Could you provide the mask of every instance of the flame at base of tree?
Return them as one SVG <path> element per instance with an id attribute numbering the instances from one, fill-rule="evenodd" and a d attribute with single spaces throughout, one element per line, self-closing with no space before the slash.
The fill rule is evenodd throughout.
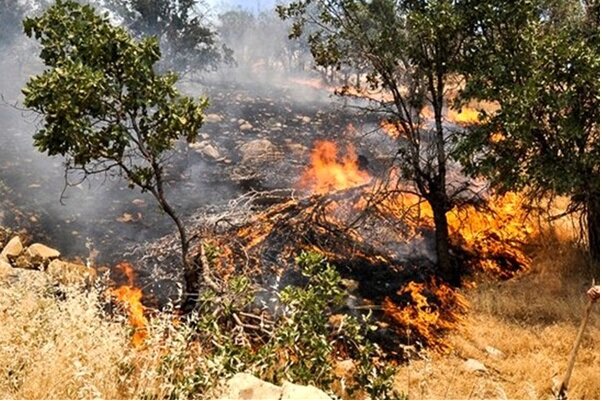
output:
<path id="1" fill-rule="evenodd" d="M 531 260 L 522 248 L 538 231 L 536 223 L 525 208 L 524 198 L 518 193 L 508 193 L 502 196 L 493 197 L 481 208 L 472 205 L 454 209 L 448 213 L 448 220 L 453 244 L 461 249 L 469 256 L 465 261 L 472 270 L 479 270 L 493 274 L 498 277 L 504 279 L 510 278 L 530 265 Z"/>
<path id="2" fill-rule="evenodd" d="M 144 313 L 145 309 L 141 301 L 143 294 L 141 289 L 136 287 L 134 283 L 135 275 L 133 268 L 128 262 L 119 262 L 116 267 L 124 273 L 128 281 L 128 285 L 123 285 L 115 289 L 111 290 L 111 294 L 120 302 L 127 311 L 129 316 L 129 321 L 134 330 L 132 338 L 132 343 L 136 348 L 142 345 L 147 336 L 147 329 L 148 321 Z"/>
<path id="3" fill-rule="evenodd" d="M 468 307 L 468 303 L 464 296 L 455 289 L 433 277 L 429 281 L 422 283 L 411 281 L 398 291 L 395 302 L 388 296 L 383 303 L 384 314 L 396 323 L 398 333 L 402 338 L 406 337 L 409 343 L 418 343 L 433 349 L 444 351 L 449 350 L 449 345 L 446 341 L 445 335 L 448 330 L 457 329 L 462 322 Z"/>

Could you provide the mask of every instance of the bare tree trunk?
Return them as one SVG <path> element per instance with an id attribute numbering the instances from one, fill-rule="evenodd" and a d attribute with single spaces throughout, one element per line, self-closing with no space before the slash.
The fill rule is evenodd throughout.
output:
<path id="1" fill-rule="evenodd" d="M 600 261 L 600 194 L 596 192 L 589 195 L 586 207 L 586 218 L 588 241 L 588 247 L 589 253 L 593 261 L 598 262 Z"/>
<path id="2" fill-rule="evenodd" d="M 433 211 L 434 222 L 435 226 L 435 240 L 437 260 L 439 269 L 443 278 L 450 283 L 457 284 L 459 278 L 457 273 L 453 266 L 449 251 L 449 235 L 448 224 L 446 215 L 447 209 L 445 204 L 439 199 L 436 196 L 434 200 L 432 197 L 429 203 Z"/>

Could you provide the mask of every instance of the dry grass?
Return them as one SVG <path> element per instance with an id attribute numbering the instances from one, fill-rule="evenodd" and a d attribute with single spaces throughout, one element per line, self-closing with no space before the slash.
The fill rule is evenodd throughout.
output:
<path id="1" fill-rule="evenodd" d="M 598 266 L 588 265 L 587 258 L 570 243 L 548 237 L 545 245 L 538 250 L 532 268 L 528 273 L 505 282 L 493 282 L 481 279 L 474 289 L 465 291 L 472 305 L 464 329 L 452 336 L 453 351 L 448 356 L 426 352 L 408 365 L 401 368 L 396 379 L 396 387 L 413 399 L 548 399 L 553 397 L 552 381 L 560 381 L 568 363 L 568 357 L 587 303 L 585 292 L 594 277 L 599 280 Z M 569 399 L 600 399 L 600 312 L 598 303 L 594 308 L 577 359 L 569 387 Z M 488 368 L 487 373 L 471 373 L 464 370 L 463 363 L 468 358 L 478 359 Z M 488 345 L 503 352 L 503 356 L 495 358 L 484 351 Z"/>
<path id="2" fill-rule="evenodd" d="M 43 273 L 21 270 L 17 276 L 0 276 L 0 318 L 2 325 L 0 332 L 0 398 L 47 399 L 76 398 L 119 398 L 121 394 L 117 386 L 120 362 L 124 357 L 124 351 L 129 340 L 127 328 L 123 323 L 106 320 L 100 316 L 98 291 L 85 292 L 74 289 L 65 289 L 66 293 L 59 294 Z"/>
<path id="3" fill-rule="evenodd" d="M 105 290 L 85 291 L 55 287 L 44 274 L 21 270 L 17 275 L 0 275 L 0 398 L 18 399 L 145 398 L 171 398 L 208 396 L 215 379 L 220 376 L 223 361 L 202 359 L 203 350 L 190 347 L 190 328 L 184 324 L 174 324 L 169 315 L 152 319 L 147 347 L 135 350 L 131 345 L 131 330 L 126 318 L 106 313 Z M 567 242 L 553 240 L 540 250 L 532 268 L 527 274 L 505 282 L 484 280 L 466 294 L 472 305 L 464 328 L 450 337 L 454 350 L 445 356 L 428 351 L 401 368 L 396 378 L 396 388 L 411 398 L 446 399 L 513 398 L 517 399 L 550 398 L 552 381 L 561 377 L 586 303 L 584 294 L 596 269 L 586 265 L 586 258 Z M 569 389 L 569 398 L 599 399 L 600 394 L 600 356 L 599 307 L 595 306 L 579 353 Z M 475 374 L 464 371 L 463 364 L 467 358 L 477 359 L 486 365 L 488 372 Z M 487 356 L 485 346 L 492 346 L 503 352 L 503 357 Z"/>

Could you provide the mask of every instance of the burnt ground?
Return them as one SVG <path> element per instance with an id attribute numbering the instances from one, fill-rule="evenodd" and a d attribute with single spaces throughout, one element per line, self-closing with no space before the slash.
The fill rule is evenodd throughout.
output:
<path id="1" fill-rule="evenodd" d="M 372 137 L 362 135 L 367 126 L 376 126 L 377 120 L 359 116 L 356 112 L 346 108 L 325 90 L 304 87 L 301 96 L 296 83 L 275 88 L 253 83 L 241 84 L 234 83 L 204 87 L 194 84 L 185 84 L 185 92 L 205 93 L 210 99 L 209 118 L 203 127 L 196 145 L 188 149 L 181 143 L 173 156 L 168 171 L 170 180 L 168 197 L 185 218 L 200 208 L 222 205 L 248 191 L 281 188 L 294 188 L 302 170 L 308 163 L 309 152 L 315 139 L 330 139 L 342 144 L 354 143 L 366 169 L 375 170 L 379 163 Z M 85 258 L 93 248 L 98 252 L 96 265 L 111 265 L 130 256 L 131 250 L 140 244 L 157 239 L 172 231 L 172 222 L 159 212 L 151 196 L 128 188 L 127 183 L 117 177 L 97 177 L 69 188 L 61 195 L 64 188 L 64 174 L 61 158 L 39 154 L 33 147 L 31 136 L 37 123 L 31 116 L 5 105 L 0 110 L 6 135 L 0 136 L 0 225 L 25 229 L 32 239 L 57 248 L 68 258 Z M 271 144 L 267 152 L 262 147 L 247 149 L 243 145 L 254 142 L 260 145 Z M 393 146 L 386 136 L 378 134 L 387 147 Z M 217 152 L 205 151 L 208 143 Z"/>

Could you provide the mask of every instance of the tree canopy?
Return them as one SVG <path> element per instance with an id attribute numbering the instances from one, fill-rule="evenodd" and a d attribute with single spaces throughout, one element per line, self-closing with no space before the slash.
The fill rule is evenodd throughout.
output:
<path id="1" fill-rule="evenodd" d="M 161 56 L 157 40 L 150 37 L 137 42 L 122 28 L 110 25 L 107 16 L 98 16 L 92 7 L 80 5 L 72 0 L 59 0 L 39 17 L 24 19 L 25 33 L 41 42 L 40 57 L 48 68 L 42 73 L 31 78 L 23 90 L 26 107 L 43 115 L 43 125 L 34 136 L 35 145 L 40 151 L 65 156 L 66 169 L 80 171 L 86 176 L 99 173 L 116 172 L 126 177 L 131 185 L 151 193 L 165 212 L 174 220 L 180 233 L 183 263 L 187 266 L 186 257 L 188 244 L 183 224 L 167 200 L 164 191 L 164 176 L 165 156 L 177 140 L 194 141 L 203 122 L 203 113 L 207 105 L 207 99 L 195 99 L 180 95 L 174 86 L 178 77 L 173 73 L 157 74 L 153 68 Z"/>
<path id="2" fill-rule="evenodd" d="M 231 50 L 224 45 L 219 43 L 217 32 L 213 29 L 209 21 L 203 15 L 201 8 L 202 3 L 198 0 L 128 0 L 124 1 L 112 1 L 111 8 L 124 19 L 124 24 L 136 37 L 153 36 L 157 37 L 164 57 L 158 64 L 162 70 L 172 70 L 181 73 L 186 73 L 197 70 L 202 71 L 215 70 L 222 64 L 228 64 L 233 62 Z"/>
<path id="3" fill-rule="evenodd" d="M 534 2 L 480 3 L 474 9 L 479 31 L 470 47 L 464 72 L 467 78 L 463 98 L 496 102 L 500 107 L 495 111 L 483 112 L 483 125 L 471 131 L 462 142 L 458 153 L 470 172 L 485 175 L 500 190 L 529 190 L 535 199 L 545 195 L 559 195 L 571 197 L 573 210 L 580 211 L 586 219 L 591 256 L 599 257 L 599 169 L 600 151 L 599 120 L 600 116 L 599 99 L 599 1 L 564 1 L 543 0 Z"/>
<path id="4" fill-rule="evenodd" d="M 449 188 L 447 176 L 451 145 L 455 132 L 444 127 L 444 114 L 447 107 L 446 97 L 454 84 L 454 79 L 464 59 L 464 48 L 472 31 L 470 2 L 442 0 L 420 2 L 416 1 L 402 2 L 391 0 L 355 1 L 346 0 L 330 1 L 297 1 L 277 9 L 281 17 L 294 20 L 290 37 L 300 37 L 309 29 L 308 41 L 316 63 L 320 66 L 338 68 L 349 66 L 365 72 L 365 79 L 358 83 L 362 92 L 373 90 L 383 91 L 385 95 L 373 100 L 377 111 L 398 127 L 400 168 L 405 178 L 412 182 L 420 196 L 427 200 L 433 211 L 435 227 L 438 263 L 444 275 L 450 278 L 456 277 L 449 252 L 449 243 L 446 213 L 452 208 L 455 196 L 462 192 L 462 188 Z M 427 124 L 422 111 L 426 107 L 434 117 L 434 126 Z M 344 89 L 342 95 L 350 95 Z"/>

